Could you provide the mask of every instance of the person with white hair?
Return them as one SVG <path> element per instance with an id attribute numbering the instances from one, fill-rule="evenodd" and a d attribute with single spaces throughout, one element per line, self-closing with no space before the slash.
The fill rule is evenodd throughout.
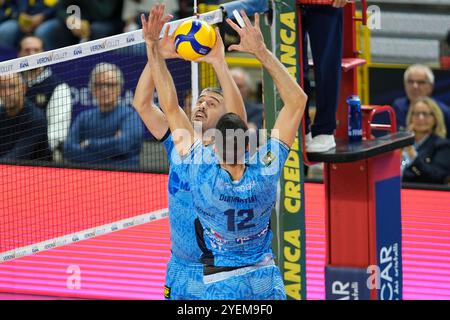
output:
<path id="1" fill-rule="evenodd" d="M 406 118 L 411 105 L 415 103 L 420 97 L 432 97 L 434 87 L 435 79 L 434 75 L 431 69 L 427 66 L 419 64 L 414 64 L 407 68 L 404 74 L 404 84 L 406 96 L 394 100 L 392 106 L 395 110 L 397 122 L 397 126 L 399 130 L 406 130 Z M 450 126 L 450 107 L 444 103 L 434 98 L 434 99 L 440 108 L 444 116 L 445 124 L 447 128 L 447 138 L 450 138 L 449 130 Z"/>
<path id="2" fill-rule="evenodd" d="M 74 121 L 64 145 L 64 158 L 72 162 L 106 165 L 108 166 L 135 167 L 139 166 L 139 157 L 143 140 L 143 125 L 134 109 L 121 103 L 120 98 L 124 83 L 123 73 L 116 65 L 107 63 L 99 63 L 94 67 L 90 77 L 89 86 L 97 108 L 92 109 L 81 112 Z"/>

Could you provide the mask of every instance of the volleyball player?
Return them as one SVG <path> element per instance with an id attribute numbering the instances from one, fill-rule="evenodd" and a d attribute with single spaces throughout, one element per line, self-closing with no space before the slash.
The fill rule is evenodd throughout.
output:
<path id="1" fill-rule="evenodd" d="M 134 106 L 152 135 L 163 143 L 166 149 L 170 165 L 168 186 L 169 196 L 169 217 L 171 233 L 172 254 L 167 268 L 166 277 L 165 298 L 170 299 L 201 299 L 204 292 L 203 279 L 203 268 L 199 261 L 201 253 L 196 241 L 194 222 L 196 215 L 193 209 L 190 183 L 187 168 L 187 164 L 183 164 L 178 154 L 174 149 L 174 143 L 179 137 L 170 132 L 166 115 L 156 106 L 152 103 L 153 99 L 154 83 L 150 63 L 147 63 L 142 73 L 135 91 Z M 192 113 L 191 121 L 201 123 L 201 128 L 205 131 L 215 127 L 219 118 L 227 112 L 234 111 L 246 120 L 245 108 L 242 98 L 225 62 L 224 47 L 221 37 L 217 32 L 217 41 L 212 50 L 203 60 L 212 64 L 222 89 L 208 88 L 201 92 L 196 106 Z M 158 42 L 148 36 L 150 25 L 149 21 L 142 17 L 143 30 L 148 49 L 157 43 L 163 59 L 177 58 L 174 48 L 173 40 L 167 35 Z M 167 103 L 167 99 L 176 95 L 176 91 L 158 91 L 161 104 Z M 162 25 L 172 17 L 163 15 L 164 5 L 154 7 L 154 14 L 159 13 Z M 212 141 L 203 141 L 207 146 Z M 178 106 L 178 102 L 170 101 L 176 103 L 179 110 L 183 112 Z"/>
<path id="2" fill-rule="evenodd" d="M 284 67 L 265 46 L 259 26 L 259 15 L 255 15 L 254 27 L 243 12 L 245 25 L 242 29 L 228 19 L 227 23 L 240 35 L 241 40 L 239 45 L 232 45 L 230 49 L 249 53 L 254 55 L 273 78 L 284 105 L 279 113 L 270 138 L 250 161 L 244 161 L 247 146 L 245 134 L 247 127 L 246 122 L 233 112 L 223 115 L 217 123 L 214 148 L 206 148 L 196 139 L 190 122 L 178 106 L 173 82 L 164 60 L 156 45 L 149 49 L 149 60 L 152 64 L 156 88 L 159 93 L 170 94 L 161 104 L 172 132 L 181 132 L 188 135 L 188 139 L 180 135 L 180 140 L 175 145 L 176 150 L 189 164 L 188 168 L 195 211 L 198 216 L 196 223 L 197 240 L 203 252 L 201 260 L 204 265 L 204 278 L 205 290 L 204 299 L 285 299 L 285 292 L 280 270 L 275 264 L 271 245 L 272 233 L 270 229 L 270 218 L 272 209 L 276 201 L 277 187 L 281 171 L 295 137 L 304 112 L 307 96 Z M 153 31 L 153 39 L 157 38 L 158 32 L 162 27 L 162 14 L 152 11 L 149 21 Z"/>

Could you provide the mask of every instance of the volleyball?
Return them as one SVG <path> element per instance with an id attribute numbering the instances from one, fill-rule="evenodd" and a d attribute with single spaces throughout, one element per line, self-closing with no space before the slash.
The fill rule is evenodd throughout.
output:
<path id="1" fill-rule="evenodd" d="M 192 19 L 184 22 L 179 25 L 174 34 L 175 49 L 182 58 L 193 61 L 209 53 L 216 42 L 216 36 L 214 28 L 207 23 L 196 19 Z"/>

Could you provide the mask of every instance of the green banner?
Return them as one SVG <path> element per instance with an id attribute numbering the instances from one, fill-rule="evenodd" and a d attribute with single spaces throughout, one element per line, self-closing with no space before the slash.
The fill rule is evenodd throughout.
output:
<path id="1" fill-rule="evenodd" d="M 292 146 L 280 180 L 279 199 L 273 213 L 271 226 L 274 233 L 273 249 L 282 272 L 288 299 L 297 300 L 306 299 L 306 261 L 304 183 L 304 167 L 301 146 L 301 129 L 299 129 L 297 138 Z M 300 82 L 300 68 L 298 19 L 295 0 L 272 1 L 273 19 L 270 26 L 262 19 L 261 25 L 267 45 L 276 55 L 292 76 Z M 279 110 L 284 106 L 269 74 L 264 70 L 263 78 L 266 128 L 272 128 Z"/>

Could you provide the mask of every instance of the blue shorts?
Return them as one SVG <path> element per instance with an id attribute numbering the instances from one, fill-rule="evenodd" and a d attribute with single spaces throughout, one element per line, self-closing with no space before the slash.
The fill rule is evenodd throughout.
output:
<path id="1" fill-rule="evenodd" d="M 280 270 L 275 264 L 263 266 L 246 267 L 230 271 L 204 276 L 205 288 L 204 300 L 286 300 L 286 294 Z"/>
<path id="2" fill-rule="evenodd" d="M 203 264 L 191 263 L 177 258 L 172 255 L 167 267 L 166 276 L 166 284 L 164 290 L 164 297 L 169 300 L 198 300 L 203 299 L 205 288 L 203 281 Z"/>

